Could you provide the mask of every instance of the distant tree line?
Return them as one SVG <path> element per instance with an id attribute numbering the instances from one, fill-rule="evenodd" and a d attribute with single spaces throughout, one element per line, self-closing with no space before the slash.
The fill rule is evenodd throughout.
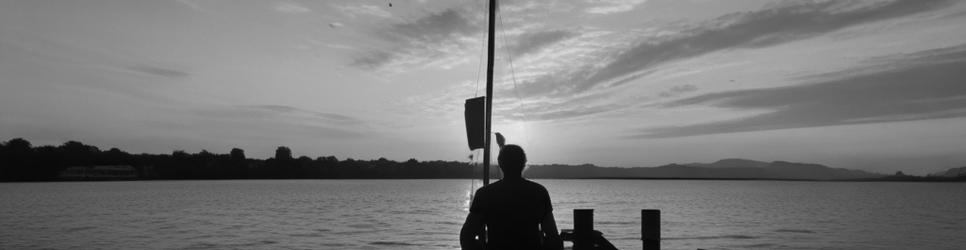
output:
<path id="1" fill-rule="evenodd" d="M 43 146 L 35 147 L 26 139 L 18 138 L 0 144 L 0 181 L 39 181 L 60 180 L 60 174 L 67 168 L 102 166 L 108 165 L 133 167 L 137 172 L 140 179 L 311 179 L 315 178 L 326 179 L 362 178 L 369 179 L 412 178 L 479 178 L 481 170 L 469 163 L 452 161 L 431 161 L 421 162 L 415 159 L 399 162 L 380 158 L 376 160 L 357 160 L 350 158 L 340 160 L 333 156 L 321 156 L 314 159 L 306 156 L 294 158 L 290 149 L 284 146 L 278 147 L 273 158 L 265 159 L 251 159 L 246 157 L 242 149 L 234 148 L 227 154 L 215 154 L 204 150 L 193 154 L 178 150 L 168 154 L 133 154 L 114 148 L 105 151 L 93 146 L 74 141 L 69 141 L 59 146 Z"/>

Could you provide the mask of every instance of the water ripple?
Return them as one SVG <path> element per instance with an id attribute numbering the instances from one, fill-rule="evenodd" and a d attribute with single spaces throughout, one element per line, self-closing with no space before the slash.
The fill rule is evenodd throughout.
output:
<path id="1" fill-rule="evenodd" d="M 469 186 L 467 180 L 244 180 L 240 181 L 164 181 L 68 183 L 0 183 L 0 238 L 0 249 L 421 249 L 459 249 L 459 231 L 466 214 Z M 966 200 L 960 184 L 947 185 L 894 183 L 849 183 L 815 182 L 581 180 L 535 180 L 550 191 L 559 228 L 572 228 L 572 210 L 580 208 L 595 208 L 595 228 L 620 249 L 640 249 L 640 209 L 662 209 L 662 231 L 667 249 L 960 249 L 966 242 L 961 236 L 966 218 Z"/>

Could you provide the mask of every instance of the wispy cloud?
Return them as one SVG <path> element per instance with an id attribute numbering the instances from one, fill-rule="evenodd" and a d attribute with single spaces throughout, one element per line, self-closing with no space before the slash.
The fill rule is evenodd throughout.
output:
<path id="1" fill-rule="evenodd" d="M 666 98 L 688 93 L 693 92 L 698 90 L 698 87 L 695 86 L 690 84 L 683 84 L 679 85 L 676 85 L 666 90 L 659 93 L 658 96 Z"/>
<path id="2" fill-rule="evenodd" d="M 173 133 L 189 134 L 202 133 L 207 137 L 216 137 L 225 140 L 256 140 L 260 141 L 285 139 L 290 140 L 301 138 L 313 138 L 313 140 L 328 140 L 359 139 L 367 136 L 368 123 L 356 118 L 340 114 L 313 111 L 285 105 L 237 105 L 233 106 L 210 106 L 196 109 L 194 113 L 195 117 L 183 118 L 191 122 L 190 125 L 168 122 L 152 125 L 160 129 L 169 130 Z"/>
<path id="3" fill-rule="evenodd" d="M 636 7 L 646 2 L 646 0 L 593 0 L 588 2 L 593 6 L 586 9 L 585 8 L 585 12 L 593 14 L 611 14 L 615 13 L 631 11 Z"/>
<path id="4" fill-rule="evenodd" d="M 954 47 L 937 49 L 889 57 L 870 63 L 865 70 L 847 70 L 842 72 L 865 72 L 861 75 L 843 74 L 825 74 L 820 77 L 834 76 L 839 78 L 824 79 L 808 84 L 776 88 L 732 91 L 707 94 L 675 101 L 662 105 L 666 108 L 691 105 L 709 105 L 717 107 L 747 110 L 771 110 L 766 113 L 745 118 L 683 126 L 648 129 L 632 137 L 647 138 L 676 137 L 711 134 L 839 125 L 961 117 L 966 116 L 966 84 L 962 83 L 966 75 L 966 44 Z"/>
<path id="5" fill-rule="evenodd" d="M 131 66 L 126 66 L 123 70 L 130 72 L 149 76 L 166 78 L 171 79 L 179 79 L 189 77 L 191 74 L 185 71 L 171 68 L 153 65 L 133 65 Z"/>
<path id="6" fill-rule="evenodd" d="M 547 29 L 542 26 L 516 26 L 516 30 L 509 35 L 509 50 L 514 56 L 515 73 L 512 77 L 508 75 L 496 82 L 497 95 L 511 97 L 502 105 L 497 120 L 547 120 L 576 119 L 640 106 L 642 102 L 676 98 L 698 92 L 698 86 L 690 84 L 678 84 L 645 96 L 628 92 L 625 83 L 661 70 L 665 64 L 720 51 L 745 48 L 756 49 L 827 34 L 851 26 L 879 20 L 902 17 L 935 9 L 948 1 L 930 0 L 925 2 L 879 2 L 875 4 L 852 2 L 840 2 L 798 3 L 768 6 L 756 11 L 732 14 L 698 24 L 683 25 L 676 22 L 662 26 L 654 25 L 644 29 L 617 32 L 590 27 L 575 27 L 567 29 Z M 390 62 L 398 66 L 405 53 L 378 51 L 357 59 L 356 63 L 375 68 L 387 66 Z M 439 107 L 449 103 L 458 103 L 462 96 L 450 98 L 420 98 L 420 102 L 430 103 L 428 107 Z M 448 90 L 436 94 L 451 95 L 460 91 Z M 421 35 L 412 35 L 416 37 L 396 40 L 420 40 Z M 419 58 L 430 58 L 431 53 L 421 53 Z M 448 43 L 453 40 L 437 39 Z M 458 33 L 455 37 L 466 37 Z"/>
<path id="7" fill-rule="evenodd" d="M 481 26 L 458 9 L 447 9 L 447 10 L 427 15 L 413 21 L 393 24 L 388 28 L 377 32 L 376 36 L 386 41 L 392 41 L 393 46 L 388 49 L 376 49 L 356 55 L 351 65 L 366 69 L 396 71 L 411 67 L 439 66 L 446 67 L 466 60 L 467 50 L 475 44 L 469 37 L 474 34 L 481 31 Z"/>
<path id="8" fill-rule="evenodd" d="M 871 5 L 862 3 L 830 1 L 801 3 L 772 6 L 758 11 L 730 14 L 693 27 L 686 31 L 670 36 L 651 37 L 634 45 L 606 54 L 602 53 L 603 57 L 581 65 L 572 66 L 569 74 L 564 75 L 556 74 L 534 79 L 525 84 L 532 94 L 546 95 L 550 94 L 563 96 L 576 94 L 598 87 L 613 87 L 645 75 L 656 67 L 665 63 L 700 56 L 714 52 L 734 49 L 767 47 L 817 36 L 859 24 L 906 16 L 932 10 L 951 2 L 944 0 L 921 0 L 917 1 L 894 1 Z"/>
<path id="9" fill-rule="evenodd" d="M 342 12 L 351 17 L 366 16 L 373 16 L 377 17 L 386 18 L 392 17 L 392 13 L 385 10 L 380 6 L 367 4 L 360 5 L 355 5 L 337 6 Z"/>
<path id="10" fill-rule="evenodd" d="M 574 35 L 572 32 L 564 30 L 550 30 L 546 31 L 529 32 L 520 35 L 510 49 L 511 53 L 517 55 L 521 55 L 536 51 L 556 42 L 563 40 Z"/>
<path id="11" fill-rule="evenodd" d="M 431 42 L 445 40 L 461 34 L 464 35 L 473 33 L 481 30 L 481 26 L 476 24 L 468 17 L 458 9 L 449 9 L 439 12 L 433 13 L 410 22 L 398 23 L 393 25 L 379 34 L 389 39 L 400 39 L 411 42 Z"/>
<path id="12" fill-rule="evenodd" d="M 569 96 L 565 98 L 556 98 L 548 95 L 534 96 L 539 90 L 552 88 L 553 86 L 518 85 L 512 81 L 526 82 L 536 78 L 543 78 L 547 75 L 565 76 L 569 74 L 565 70 L 576 61 L 592 60 L 592 55 L 608 47 L 621 43 L 619 38 L 626 34 L 585 28 L 576 28 L 572 30 L 542 30 L 538 27 L 510 38 L 512 44 L 507 49 L 512 55 L 515 51 L 523 55 L 514 56 L 514 74 L 506 74 L 495 80 L 495 95 L 505 97 L 496 99 L 494 117 L 498 122 L 507 121 L 520 121 L 553 120 L 580 117 L 614 110 L 620 106 L 630 106 L 627 100 L 614 101 L 610 93 L 589 93 L 579 96 Z M 459 110 L 441 108 L 450 107 L 452 103 L 461 103 L 467 96 L 473 96 L 473 81 L 459 85 L 455 85 L 439 91 L 409 98 L 404 106 L 412 107 L 422 114 L 431 113 L 441 115 L 451 115 Z M 545 81 L 546 85 L 553 85 L 561 82 Z"/>
<path id="13" fill-rule="evenodd" d="M 295 14 L 300 14 L 305 13 L 312 12 L 312 10 L 302 5 L 292 2 L 278 2 L 274 4 L 273 8 L 277 11 L 284 13 Z"/>
<path id="14" fill-rule="evenodd" d="M 366 69 L 378 69 L 393 60 L 395 55 L 389 52 L 378 50 L 374 51 L 366 52 L 358 55 L 352 62 L 350 65 Z"/>
<path id="15" fill-rule="evenodd" d="M 352 46 L 342 44 L 332 43 L 328 43 L 323 45 L 329 48 L 344 50 L 356 50 L 356 48 Z"/>
<path id="16" fill-rule="evenodd" d="M 598 67 L 614 48 L 619 48 L 628 46 L 626 41 L 639 35 L 632 32 L 617 32 L 587 28 L 579 28 L 572 31 L 570 36 L 563 37 L 558 41 L 539 44 L 541 49 L 526 49 L 522 51 L 529 51 L 525 56 L 516 58 L 514 64 L 519 66 L 517 80 L 518 84 L 513 85 L 513 94 L 523 97 L 556 98 L 571 98 L 575 96 L 589 93 L 583 91 L 579 92 L 573 89 L 580 81 L 579 76 L 588 74 L 593 68 Z M 548 40 L 557 39 L 551 35 Z"/>
<path id="17" fill-rule="evenodd" d="M 182 4 L 195 11 L 203 11 L 203 9 L 197 3 L 192 0 L 178 0 L 176 1 Z"/>
<path id="18" fill-rule="evenodd" d="M 316 118 L 322 121 L 338 125 L 360 125 L 364 123 L 363 121 L 357 118 L 341 114 L 312 111 L 284 105 L 250 105 L 248 106 L 236 106 L 234 114 L 247 115 L 262 115 L 266 113 L 273 113 L 279 115 L 286 115 L 307 116 L 311 118 Z"/>

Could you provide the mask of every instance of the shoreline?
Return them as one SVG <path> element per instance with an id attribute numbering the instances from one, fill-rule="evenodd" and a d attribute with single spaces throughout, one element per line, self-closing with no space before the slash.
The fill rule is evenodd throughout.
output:
<path id="1" fill-rule="evenodd" d="M 808 179 L 755 178 L 689 178 L 667 177 L 596 177 L 574 178 L 526 178 L 533 180 L 683 180 L 706 181 L 778 181 L 801 182 L 928 182 L 949 183 L 966 182 L 966 176 L 956 177 L 951 178 L 947 177 L 919 177 L 897 178 L 893 176 L 879 178 L 851 179 L 836 179 L 830 180 Z M 197 179 L 93 179 L 85 180 L 81 179 L 61 180 L 14 181 L 0 181 L 0 183 L 31 183 L 54 182 L 125 182 L 148 181 L 222 181 L 245 180 L 474 180 L 478 178 L 201 178 Z M 494 180 L 499 180 L 499 178 L 494 178 Z"/>

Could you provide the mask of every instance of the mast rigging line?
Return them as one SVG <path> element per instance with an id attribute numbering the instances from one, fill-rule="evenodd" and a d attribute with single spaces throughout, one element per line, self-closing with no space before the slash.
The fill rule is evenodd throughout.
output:
<path id="1" fill-rule="evenodd" d="M 482 73 L 484 53 L 480 53 L 477 70 L 477 74 L 475 78 L 475 88 L 474 97 L 479 97 L 479 84 Z M 486 37 L 487 33 L 481 32 L 480 41 L 480 45 L 481 51 L 486 49 Z M 485 18 L 487 14 L 487 10 L 485 8 L 485 3 L 480 7 L 484 11 L 483 16 Z"/>
<path id="2" fill-rule="evenodd" d="M 506 56 L 507 63 L 510 69 L 511 80 L 513 85 L 513 92 L 517 99 L 519 112 L 522 117 L 521 118 L 523 122 L 529 121 L 529 119 L 525 105 L 525 103 L 519 92 L 518 88 L 517 79 L 515 75 L 515 68 L 513 62 L 512 54 L 509 50 L 508 46 L 504 46 L 508 44 L 506 30 L 501 30 L 502 34 L 502 38 L 504 43 L 503 49 Z M 524 141 L 529 144 L 529 138 L 527 134 L 526 124 L 524 122 L 522 129 L 524 130 L 522 134 Z M 505 27 L 502 17 L 503 17 L 502 13 L 498 13 L 498 17 L 501 27 Z"/>

